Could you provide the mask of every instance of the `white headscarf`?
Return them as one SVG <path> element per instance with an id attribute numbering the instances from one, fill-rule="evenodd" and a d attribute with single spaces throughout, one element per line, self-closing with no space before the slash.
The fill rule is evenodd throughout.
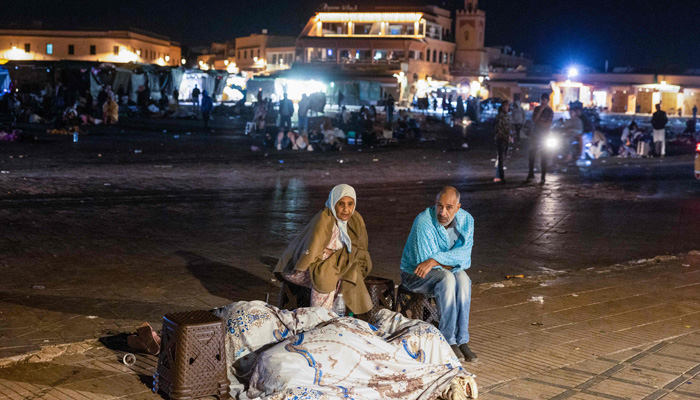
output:
<path id="1" fill-rule="evenodd" d="M 333 188 L 330 193 L 326 205 L 330 210 L 335 218 L 340 232 L 340 240 L 347 248 L 349 253 L 351 250 L 351 242 L 347 230 L 347 221 L 343 221 L 337 217 L 335 206 L 340 199 L 347 196 L 353 199 L 355 203 L 355 209 L 357 204 L 356 195 L 354 188 L 346 184 L 340 184 Z M 353 215 L 355 210 L 353 209 Z"/>

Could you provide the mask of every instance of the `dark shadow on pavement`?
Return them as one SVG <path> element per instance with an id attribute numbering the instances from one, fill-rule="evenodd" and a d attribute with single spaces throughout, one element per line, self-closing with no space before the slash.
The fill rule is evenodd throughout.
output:
<path id="1" fill-rule="evenodd" d="M 232 301 L 253 300 L 265 300 L 267 293 L 274 293 L 279 290 L 268 280 L 263 279 L 255 275 L 233 266 L 207 259 L 198 254 L 188 251 L 179 251 L 174 253 L 187 261 L 186 268 L 194 277 L 198 279 L 209 293 L 215 296 L 225 298 Z"/>

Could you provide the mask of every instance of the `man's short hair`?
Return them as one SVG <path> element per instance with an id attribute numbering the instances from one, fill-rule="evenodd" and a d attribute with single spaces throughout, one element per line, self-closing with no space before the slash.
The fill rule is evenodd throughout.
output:
<path id="1" fill-rule="evenodd" d="M 542 100 L 550 100 L 550 94 L 548 93 L 543 93 L 540 98 Z"/>
<path id="2" fill-rule="evenodd" d="M 458 203 L 460 203 L 461 199 L 461 195 L 457 189 L 451 186 L 443 186 L 436 196 L 436 202 L 439 200 L 442 195 L 447 193 L 452 191 L 455 195 Z"/>

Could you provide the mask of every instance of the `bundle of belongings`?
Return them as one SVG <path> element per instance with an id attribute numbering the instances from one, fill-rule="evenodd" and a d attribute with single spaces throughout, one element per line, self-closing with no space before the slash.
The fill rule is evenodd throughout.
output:
<path id="1" fill-rule="evenodd" d="M 351 317 L 341 317 L 323 307 L 301 308 L 294 311 L 282 310 L 260 301 L 234 303 L 214 311 L 226 324 L 225 343 L 231 394 L 234 398 L 276 400 L 296 398 L 313 399 L 338 399 L 353 398 L 357 400 L 396 398 L 407 400 L 462 400 L 478 397 L 474 375 L 464 370 L 438 328 L 422 321 L 408 319 L 399 314 L 386 309 L 379 311 L 374 325 Z"/>

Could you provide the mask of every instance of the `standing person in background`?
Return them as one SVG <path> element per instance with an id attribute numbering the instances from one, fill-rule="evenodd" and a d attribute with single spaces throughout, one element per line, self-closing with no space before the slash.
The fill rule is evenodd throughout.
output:
<path id="1" fill-rule="evenodd" d="M 103 107 L 108 98 L 108 94 L 106 91 L 104 86 L 102 86 L 99 91 L 97 97 L 97 106 L 98 110 L 103 110 Z"/>
<path id="2" fill-rule="evenodd" d="M 387 122 L 388 124 L 392 124 L 394 111 L 395 101 L 392 95 L 390 93 L 387 99 L 386 98 Z"/>
<path id="3" fill-rule="evenodd" d="M 196 111 L 199 106 L 199 102 L 200 90 L 196 84 L 191 94 L 193 106 L 193 111 L 196 112 Z"/>
<path id="4" fill-rule="evenodd" d="M 345 97 L 342 91 L 339 91 L 338 94 L 338 108 L 340 109 L 343 107 L 344 103 Z"/>
<path id="5" fill-rule="evenodd" d="M 653 114 L 651 122 L 653 129 L 653 137 L 655 156 L 665 157 L 665 137 L 666 133 L 665 129 L 668 122 L 668 118 L 666 112 L 661 110 L 661 104 L 656 104 L 656 109 L 657 111 Z"/>
<path id="6" fill-rule="evenodd" d="M 294 113 L 294 109 L 293 102 L 288 99 L 288 94 L 284 93 L 283 98 L 279 103 L 280 129 L 280 133 L 287 134 L 291 129 L 291 119 Z M 278 150 L 281 150 L 281 143 L 278 143 Z"/>
<path id="7" fill-rule="evenodd" d="M 517 147 L 520 141 L 520 133 L 523 126 L 525 122 L 526 115 L 524 109 L 520 105 L 520 101 L 515 101 L 512 108 L 511 115 L 511 121 L 513 128 L 514 146 Z"/>
<path id="8" fill-rule="evenodd" d="M 179 93 L 178 89 L 174 89 L 173 92 L 173 96 L 175 113 L 179 111 Z"/>
<path id="9" fill-rule="evenodd" d="M 533 130 L 530 138 L 529 161 L 529 171 L 524 183 L 527 183 L 534 179 L 534 167 L 537 154 L 540 153 L 541 169 L 541 179 L 540 184 L 544 184 L 546 179 L 546 175 L 548 159 L 545 149 L 543 148 L 545 136 L 550 129 L 554 115 L 553 111 L 549 105 L 549 94 L 545 93 L 541 96 L 541 104 L 535 108 L 532 118 L 533 124 Z"/>
<path id="10" fill-rule="evenodd" d="M 210 118 L 211 112 L 213 108 L 213 101 L 206 89 L 202 93 L 202 97 L 201 110 L 202 116 L 204 123 L 204 130 L 208 132 L 208 125 Z"/>
<path id="11" fill-rule="evenodd" d="M 498 161 L 497 174 L 496 178 L 494 178 L 494 182 L 505 183 L 504 168 L 509 145 L 511 140 L 511 125 L 508 114 L 510 110 L 510 103 L 506 100 L 500 106 L 496 120 L 494 141 L 497 149 L 497 157 Z"/>
<path id="12" fill-rule="evenodd" d="M 306 94 L 302 94 L 302 97 L 298 104 L 298 117 L 299 121 L 298 125 L 299 133 L 304 134 L 308 133 L 308 116 L 307 116 L 309 109 L 310 103 L 310 99 Z"/>

